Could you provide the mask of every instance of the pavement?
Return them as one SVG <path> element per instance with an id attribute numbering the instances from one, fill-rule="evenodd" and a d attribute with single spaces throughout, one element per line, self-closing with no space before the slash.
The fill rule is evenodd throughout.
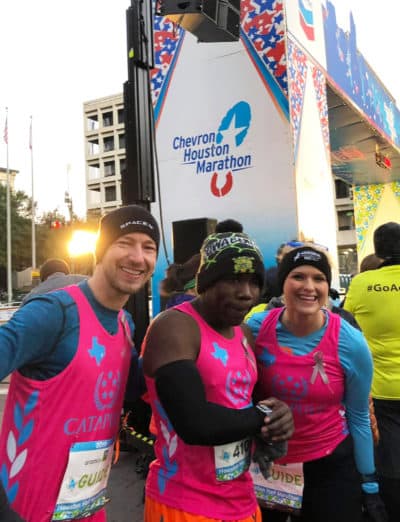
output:
<path id="1" fill-rule="evenodd" d="M 107 522 L 143 522 L 143 499 L 144 481 L 139 474 L 135 472 L 136 462 L 139 454 L 132 451 L 121 451 L 119 459 L 117 463 L 113 465 L 110 475 L 109 486 L 109 492 L 111 500 L 106 509 L 107 513 Z M 2 419 L 8 387 L 8 380 L 0 382 L 0 424 Z"/>
<path id="2" fill-rule="evenodd" d="M 143 522 L 143 501 L 144 481 L 135 471 L 135 467 L 137 456 L 135 453 L 122 451 L 119 460 L 113 467 L 111 471 L 109 485 L 109 492 L 111 500 L 107 507 L 107 522 Z"/>

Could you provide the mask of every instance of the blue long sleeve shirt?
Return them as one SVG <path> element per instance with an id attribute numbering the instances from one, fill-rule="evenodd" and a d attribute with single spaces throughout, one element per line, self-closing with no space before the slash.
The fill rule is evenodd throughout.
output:
<path id="1" fill-rule="evenodd" d="M 371 385 L 373 368 L 370 351 L 362 333 L 342 319 L 339 333 L 338 350 L 339 359 L 344 371 L 345 379 L 345 394 L 343 398 L 349 430 L 353 438 L 355 460 L 358 471 L 365 476 L 375 472 L 372 435 L 370 424 L 368 399 Z M 320 329 L 304 337 L 296 337 L 287 330 L 279 320 L 276 331 L 279 345 L 292 348 L 294 355 L 304 355 L 311 352 L 320 341 L 327 327 L 327 323 Z M 250 327 L 255 338 L 257 337 L 264 319 L 270 312 L 265 310 L 253 314 L 247 319 L 247 323 Z"/>
<path id="2" fill-rule="evenodd" d="M 62 372 L 72 360 L 77 350 L 79 338 L 79 320 L 77 308 L 75 302 L 69 294 L 61 289 L 46 294 L 35 296 L 17 310 L 9 321 L 0 328 L 0 380 L 16 370 L 26 377 L 37 380 L 47 380 Z M 118 329 L 118 311 L 109 309 L 100 304 L 95 298 L 87 282 L 83 281 L 79 286 L 88 300 L 102 326 L 111 334 L 115 334 Z M 144 380 L 138 364 L 138 355 L 133 348 L 131 360 L 131 375 L 138 375 L 133 384 L 134 390 L 130 389 L 130 394 L 137 397 L 142 393 Z M 125 313 L 132 336 L 134 331 L 134 325 L 131 315 L 125 311 Z"/>

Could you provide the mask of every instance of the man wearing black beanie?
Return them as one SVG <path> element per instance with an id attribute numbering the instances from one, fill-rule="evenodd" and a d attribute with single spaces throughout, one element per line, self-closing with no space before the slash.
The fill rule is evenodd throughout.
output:
<path id="1" fill-rule="evenodd" d="M 135 377 L 136 392 L 130 389 L 133 400 L 140 397 L 138 359 L 132 341 L 134 326 L 131 315 L 123 309 L 130 296 L 142 288 L 149 280 L 154 270 L 159 247 L 159 230 L 155 219 L 144 207 L 129 205 L 115 210 L 103 217 L 99 226 L 96 265 L 91 279 L 49 293 L 32 297 L 0 330 L 0 380 L 12 373 L 0 438 L 1 479 L 13 510 L 30 522 L 45 522 L 68 519 L 102 522 L 106 520 L 104 505 L 108 502 L 107 483 L 120 417 L 128 371 Z M 78 477 L 98 477 L 90 487 Z"/>
<path id="2" fill-rule="evenodd" d="M 252 239 L 241 231 L 231 231 L 231 220 L 228 224 L 224 221 L 223 231 L 212 234 L 205 239 L 201 248 L 201 261 L 196 280 L 198 297 L 161 313 L 149 327 L 143 347 L 143 365 L 157 431 L 156 460 L 152 463 L 146 482 L 145 522 L 189 520 L 195 514 L 205 521 L 220 520 L 235 520 L 242 522 L 258 520 L 258 509 L 252 481 L 248 472 L 251 445 L 249 438 L 259 435 L 269 440 L 286 440 L 293 432 L 292 414 L 285 403 L 272 398 L 261 401 L 272 409 L 269 419 L 259 403 L 256 407 L 252 402 L 252 392 L 257 376 L 250 332 L 241 324 L 246 313 L 258 298 L 263 282 L 264 268 L 260 251 Z"/>
<path id="3" fill-rule="evenodd" d="M 375 412 L 380 434 L 380 440 L 376 450 L 376 458 L 377 470 L 380 476 L 380 490 L 388 512 L 390 522 L 397 522 L 400 518 L 400 350 L 400 324 L 399 315 L 400 293 L 400 223 L 388 222 L 379 226 L 374 232 L 374 242 L 375 254 L 384 261 L 377 269 L 366 271 L 355 276 L 350 285 L 344 305 L 345 309 L 352 313 L 363 331 L 371 351 L 374 363 L 374 370 L 371 393 L 374 401 Z"/>

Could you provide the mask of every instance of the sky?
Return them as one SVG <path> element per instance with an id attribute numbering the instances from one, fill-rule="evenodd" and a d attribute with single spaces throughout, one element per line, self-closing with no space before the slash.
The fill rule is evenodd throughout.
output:
<path id="1" fill-rule="evenodd" d="M 57 209 L 67 216 L 64 200 L 65 190 L 71 194 L 75 212 L 81 217 L 85 217 L 85 178 L 83 102 L 120 93 L 127 78 L 125 14 L 131 0 L 72 0 L 63 3 L 52 0 L 0 0 L 0 125 L 2 138 L 7 106 L 8 110 L 8 136 L 9 168 L 18 170 L 16 187 L 31 195 L 32 171 L 34 182 L 34 198 L 38 203 L 38 213 Z M 398 0 L 334 0 L 339 24 L 345 29 L 349 29 L 349 10 L 353 11 L 356 25 L 358 46 L 372 67 L 400 105 L 400 77 L 394 50 L 397 46 L 397 35 L 399 31 L 400 7 Z M 6 146 L 0 138 L 0 166 L 6 168 Z M 29 147 L 29 128 L 32 115 L 32 157 Z"/>
<path id="2" fill-rule="evenodd" d="M 33 170 L 34 194 L 40 212 L 57 208 L 65 214 L 64 192 L 70 190 L 76 214 L 85 216 L 85 177 L 83 103 L 100 97 L 121 93 L 127 77 L 125 10 L 130 6 L 130 0 L 70 0 L 66 3 L 52 0 L 1 0 L 0 5 L 0 123 L 1 131 L 0 166 L 6 168 L 6 147 L 3 141 L 6 107 L 8 107 L 9 168 L 18 170 L 16 187 L 31 195 L 31 175 Z M 32 116 L 32 164 L 29 146 L 30 116 Z"/>

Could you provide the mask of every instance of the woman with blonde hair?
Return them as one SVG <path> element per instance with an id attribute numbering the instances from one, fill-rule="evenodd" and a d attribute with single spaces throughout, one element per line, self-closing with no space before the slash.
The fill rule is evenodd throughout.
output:
<path id="1" fill-rule="evenodd" d="M 306 522 L 357 522 L 361 520 L 363 503 L 372 521 L 386 521 L 386 514 L 378 493 L 379 488 L 375 474 L 372 436 L 370 427 L 368 401 L 372 375 L 372 360 L 367 344 L 362 334 L 339 316 L 330 312 L 327 307 L 332 275 L 327 254 L 314 246 L 307 245 L 292 250 L 284 256 L 279 265 L 278 280 L 284 299 L 284 306 L 253 314 L 247 321 L 256 339 L 255 351 L 258 365 L 258 393 L 272 395 L 288 403 L 294 416 L 295 432 L 289 441 L 287 455 L 278 461 L 283 464 L 303 464 L 304 486 L 300 520 Z M 263 515 L 265 522 L 286 521 L 287 514 L 265 509 Z"/>

